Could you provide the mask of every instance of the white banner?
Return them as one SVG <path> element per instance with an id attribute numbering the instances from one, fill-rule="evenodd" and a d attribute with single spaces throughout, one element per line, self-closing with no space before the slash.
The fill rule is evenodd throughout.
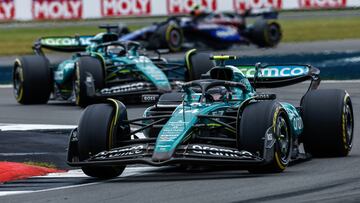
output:
<path id="1" fill-rule="evenodd" d="M 101 18 L 115 17 L 134 16 L 163 16 L 189 13 L 191 9 L 195 4 L 201 6 L 201 8 L 211 11 L 218 11 L 243 12 L 248 9 L 253 8 L 263 8 L 272 7 L 279 10 L 298 9 L 320 9 L 337 8 L 360 7 L 360 0 L 0 0 L 0 21 L 25 20 L 46 20 L 69 19 L 78 19 Z"/>

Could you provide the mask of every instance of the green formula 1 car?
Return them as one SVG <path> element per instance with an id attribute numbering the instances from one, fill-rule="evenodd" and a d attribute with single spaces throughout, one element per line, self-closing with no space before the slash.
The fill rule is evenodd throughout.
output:
<path id="1" fill-rule="evenodd" d="M 159 56 L 151 58 L 143 55 L 139 44 L 135 42 L 122 42 L 118 41 L 118 35 L 110 32 L 111 26 L 101 26 L 101 28 L 105 28 L 109 30 L 94 37 L 89 36 L 67 37 L 45 37 L 35 42 L 33 49 L 34 49 L 35 55 L 19 57 L 14 63 L 13 78 L 14 94 L 17 101 L 22 104 L 33 104 L 46 103 L 50 97 L 55 100 L 66 100 L 74 102 L 78 105 L 83 106 L 100 101 L 105 98 L 116 98 L 126 102 L 136 103 L 147 102 L 155 102 L 162 93 L 170 92 L 182 82 L 199 79 L 201 75 L 209 70 L 209 66 L 203 65 L 204 61 L 208 64 L 213 64 L 209 59 L 209 55 L 205 53 L 197 53 L 195 49 L 188 51 L 185 58 L 186 63 L 171 63 Z M 63 61 L 59 64 L 51 64 L 42 50 L 42 48 L 65 52 L 71 52 L 86 51 L 84 52 L 75 54 L 69 59 Z"/>
<path id="2" fill-rule="evenodd" d="M 253 66 L 253 76 L 248 78 L 239 69 L 249 69 L 249 66 L 236 66 L 226 65 L 215 66 L 201 79 L 186 83 L 182 86 L 183 92 L 163 94 L 157 104 L 146 109 L 142 118 L 128 120 L 126 108 L 121 102 L 111 99 L 106 103 L 91 105 L 84 110 L 77 129 L 73 130 L 70 136 L 68 155 L 68 162 L 70 166 L 81 167 L 86 175 L 101 178 L 109 178 L 119 176 L 128 164 L 146 164 L 157 166 L 181 164 L 186 165 L 234 165 L 241 166 L 253 173 L 272 173 L 284 171 L 290 162 L 315 156 L 347 156 L 352 148 L 354 122 L 352 102 L 349 95 L 345 90 L 331 89 L 317 90 L 320 83 L 319 70 L 309 65 L 268 65 L 263 67 L 260 63 Z M 277 100 L 275 94 L 258 93 L 254 88 L 279 87 L 305 81 L 311 79 L 310 87 L 302 98 L 300 106 L 296 107 L 289 103 Z M 230 56 L 214 56 L 213 59 L 222 60 L 234 58 Z M 146 138 L 138 137 L 141 131 Z"/>

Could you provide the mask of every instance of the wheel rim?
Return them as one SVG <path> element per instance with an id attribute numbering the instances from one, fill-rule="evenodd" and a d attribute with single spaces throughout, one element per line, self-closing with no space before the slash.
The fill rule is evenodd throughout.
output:
<path id="1" fill-rule="evenodd" d="M 20 98 L 23 90 L 21 89 L 23 89 L 22 76 L 22 71 L 21 66 L 17 64 L 14 72 L 13 84 L 14 88 L 13 87 L 15 97 L 18 99 Z"/>
<path id="2" fill-rule="evenodd" d="M 278 26 L 277 26 L 273 24 L 269 26 L 268 35 L 269 33 L 269 38 L 271 42 L 271 43 L 276 44 L 280 41 L 281 34 L 280 33 Z"/>
<path id="3" fill-rule="evenodd" d="M 181 39 L 180 34 L 176 29 L 172 29 L 174 30 L 171 30 L 170 35 L 170 44 L 174 47 L 178 47 L 181 42 Z"/>
<path id="4" fill-rule="evenodd" d="M 290 134 L 289 132 L 287 123 L 285 119 L 281 116 L 280 115 L 277 119 L 276 133 L 279 150 L 280 154 L 280 158 L 283 163 L 286 163 L 288 160 L 289 155 L 290 151 Z"/>
<path id="5" fill-rule="evenodd" d="M 344 108 L 345 121 L 344 119 L 345 124 L 346 142 L 347 142 L 346 145 L 350 147 L 351 147 L 353 135 L 353 117 L 351 109 L 351 107 L 348 102 Z"/>

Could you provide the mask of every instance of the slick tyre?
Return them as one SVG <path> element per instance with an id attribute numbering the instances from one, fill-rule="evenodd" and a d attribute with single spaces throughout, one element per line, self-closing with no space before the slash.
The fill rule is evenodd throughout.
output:
<path id="1" fill-rule="evenodd" d="M 75 81 L 74 83 L 75 101 L 77 106 L 85 107 L 90 104 L 96 103 L 96 99 L 90 96 L 88 92 L 86 82 L 88 78 L 92 78 L 92 84 L 94 88 L 94 92 L 104 87 L 104 69 L 103 64 L 101 60 L 97 58 L 89 56 L 83 56 L 78 59 L 76 67 Z"/>
<path id="2" fill-rule="evenodd" d="M 276 22 L 271 22 L 264 20 L 259 20 L 254 23 L 254 24 L 250 32 L 250 40 L 255 44 L 260 47 L 273 47 L 277 45 L 281 40 L 282 36 L 282 33 L 280 25 Z"/>
<path id="3" fill-rule="evenodd" d="M 160 49 L 165 48 L 163 49 L 168 49 L 172 52 L 177 52 L 181 50 L 184 39 L 183 33 L 181 29 L 177 24 L 176 22 L 171 21 L 165 24 L 161 25 L 160 25 L 156 32 L 150 37 L 150 44 L 151 48 L 156 49 Z"/>
<path id="4" fill-rule="evenodd" d="M 51 93 L 52 87 L 51 71 L 49 67 L 49 62 L 45 57 L 41 56 L 33 55 L 35 56 L 24 56 L 17 59 L 14 64 L 13 73 L 13 79 L 14 95 L 17 101 L 21 104 L 42 104 L 46 103 L 49 99 Z"/>
<path id="5" fill-rule="evenodd" d="M 210 58 L 211 55 L 208 53 L 198 53 L 195 48 L 185 53 L 186 71 L 186 81 L 189 81 L 201 79 L 202 74 L 206 74 L 209 70 L 215 66 L 215 64 Z"/>
<path id="6" fill-rule="evenodd" d="M 79 160 L 84 161 L 102 151 L 110 149 L 117 146 L 117 141 L 123 138 L 119 137 L 124 134 L 121 127 L 115 125 L 115 123 L 121 123 L 121 119 L 127 119 L 126 111 L 125 106 L 121 104 L 119 112 L 116 112 L 116 109 L 110 104 L 104 103 L 106 104 L 96 104 L 88 106 L 84 111 L 81 116 L 80 121 L 78 127 L 78 144 Z M 105 179 L 108 178 L 112 178 L 118 176 L 122 173 L 126 166 L 85 166 L 81 168 L 85 174 L 92 177 L 101 178 Z M 115 121 L 117 113 L 121 114 L 119 116 L 120 120 Z"/>
<path id="7" fill-rule="evenodd" d="M 345 90 L 331 89 L 322 90 L 313 90 L 307 93 L 302 100 L 303 118 L 304 125 L 303 140 L 305 151 L 310 153 L 316 157 L 327 157 L 331 156 L 340 157 L 347 156 L 351 150 L 353 141 L 354 119 L 352 103 L 349 95 Z"/>
<path id="8" fill-rule="evenodd" d="M 290 160 L 292 147 L 292 134 L 289 123 L 289 120 L 286 112 L 277 101 L 264 101 L 251 104 L 245 108 L 242 114 L 238 130 L 239 141 L 241 150 L 245 150 L 253 153 L 257 153 L 261 156 L 265 155 L 266 162 L 264 166 L 249 167 L 248 170 L 252 173 L 276 173 L 284 171 L 288 165 Z M 268 133 L 272 134 L 272 141 L 268 143 L 269 146 L 264 147 L 265 136 L 269 136 Z M 264 149 L 267 149 L 266 153 L 264 153 Z"/>

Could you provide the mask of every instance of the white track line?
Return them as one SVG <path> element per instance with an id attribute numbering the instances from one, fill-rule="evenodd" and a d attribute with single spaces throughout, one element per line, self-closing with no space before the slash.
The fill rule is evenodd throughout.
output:
<path id="1" fill-rule="evenodd" d="M 0 130 L 3 131 L 18 131 L 37 130 L 50 130 L 73 129 L 77 127 L 76 125 L 61 125 L 35 124 L 16 124 L 4 123 L 0 123 Z"/>
<path id="2" fill-rule="evenodd" d="M 77 127 L 76 125 L 61 125 L 41 124 L 18 124 L 4 123 L 0 123 L 0 131 L 22 131 L 41 130 L 71 130 Z M 136 134 L 137 137 L 142 139 L 145 138 L 144 134 L 140 132 Z M 136 128 L 132 128 L 131 130 L 137 130 Z"/>
<path id="3" fill-rule="evenodd" d="M 12 85 L 0 85 L 0 88 L 12 88 L 14 86 Z"/>
<path id="4" fill-rule="evenodd" d="M 0 196 L 4 196 L 21 194 L 32 193 L 45 192 L 58 190 L 74 188 L 87 186 L 101 184 L 107 181 L 100 181 L 98 182 L 88 183 L 84 184 L 65 186 L 46 189 L 39 190 L 23 191 L 0 191 Z M 34 176 L 37 178 L 42 178 L 46 179 L 47 178 L 90 178 L 84 174 L 80 169 L 77 170 L 71 170 L 67 172 L 63 173 L 51 173 L 45 176 Z M 157 167 L 127 167 L 121 176 L 118 177 L 127 177 L 135 175 L 140 174 L 143 172 L 152 170 L 156 168 Z"/>

